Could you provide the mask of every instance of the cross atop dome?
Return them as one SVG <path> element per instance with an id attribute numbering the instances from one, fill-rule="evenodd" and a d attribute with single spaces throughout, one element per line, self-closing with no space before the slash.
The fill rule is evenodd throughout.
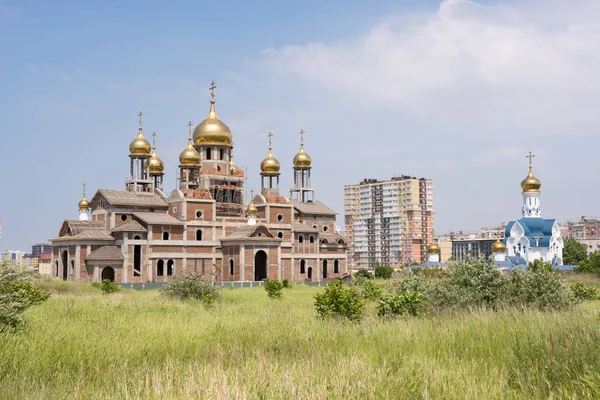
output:
<path id="1" fill-rule="evenodd" d="M 215 97 L 214 93 L 214 89 L 218 88 L 217 87 L 215 84 L 214 79 L 211 83 L 211 88 L 210 86 L 209 90 L 211 93 L 211 98 L 213 102 Z"/>
<path id="2" fill-rule="evenodd" d="M 139 128 L 142 129 L 142 118 L 143 114 L 141 110 L 138 115 L 139 119 Z"/>
<path id="3" fill-rule="evenodd" d="M 532 160 L 535 156 L 530 150 L 527 156 L 526 154 L 526 158 L 530 159 L 529 160 L 529 168 L 531 171 L 532 167 Z"/>

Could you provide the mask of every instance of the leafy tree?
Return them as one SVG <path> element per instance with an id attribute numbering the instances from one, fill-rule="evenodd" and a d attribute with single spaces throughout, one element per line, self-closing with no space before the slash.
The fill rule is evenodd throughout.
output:
<path id="1" fill-rule="evenodd" d="M 394 268 L 390 266 L 378 265 L 376 265 L 374 270 L 375 276 L 376 277 L 378 278 L 389 279 L 391 278 L 394 271 Z"/>
<path id="2" fill-rule="evenodd" d="M 600 271 L 600 251 L 595 251 L 595 252 L 589 255 L 580 265 L 579 271 L 588 272 L 596 272 Z"/>
<path id="3" fill-rule="evenodd" d="M 587 258 L 587 250 L 586 246 L 575 239 L 576 238 L 569 237 L 564 241 L 563 258 L 563 263 L 566 265 L 581 265 Z"/>
<path id="4" fill-rule="evenodd" d="M 284 286 L 281 281 L 277 280 L 264 279 L 264 287 L 267 292 L 268 297 L 272 299 L 278 299 L 282 297 L 282 290 Z"/>
<path id="5" fill-rule="evenodd" d="M 327 285 L 324 292 L 315 295 L 315 306 L 318 316 L 323 319 L 328 318 L 344 318 L 355 322 L 361 318 L 364 307 L 364 302 L 356 289 L 351 287 L 345 287 L 342 283 L 341 279 L 338 278 Z"/>
<path id="6" fill-rule="evenodd" d="M 361 269 L 362 270 L 358 270 L 354 275 L 354 277 L 357 277 L 369 279 L 373 279 L 373 274 L 367 270 Z"/>
<path id="7" fill-rule="evenodd" d="M 544 261 L 540 259 L 537 259 L 529 263 L 528 268 L 529 269 L 533 271 L 552 271 L 554 270 L 552 264 L 549 262 Z"/>

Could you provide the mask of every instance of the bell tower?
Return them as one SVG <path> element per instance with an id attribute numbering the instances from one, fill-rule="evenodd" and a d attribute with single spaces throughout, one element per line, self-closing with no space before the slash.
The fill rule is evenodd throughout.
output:
<path id="1" fill-rule="evenodd" d="M 126 188 L 130 191 L 142 191 L 147 192 L 152 191 L 153 182 L 149 177 L 148 168 L 151 149 L 150 143 L 144 138 L 142 128 L 142 118 L 143 114 L 140 110 L 139 117 L 139 131 L 137 137 L 130 143 L 130 174 L 129 178 L 126 182 Z"/>
<path id="2" fill-rule="evenodd" d="M 280 164 L 277 159 L 273 156 L 272 149 L 272 139 L 273 135 L 270 131 L 268 135 L 269 141 L 269 152 L 266 158 L 262 161 L 260 166 L 261 172 L 261 191 L 263 196 L 268 196 L 270 195 L 279 196 L 279 186 L 280 168 Z"/>
<path id="3" fill-rule="evenodd" d="M 300 135 L 301 139 L 300 144 L 300 150 L 296 155 L 293 160 L 294 182 L 294 186 L 291 190 L 291 198 L 296 201 L 301 202 L 310 202 L 314 201 L 314 189 L 311 188 L 310 175 L 312 166 L 311 165 L 312 161 L 309 155 L 304 151 L 304 130 L 300 130 Z"/>

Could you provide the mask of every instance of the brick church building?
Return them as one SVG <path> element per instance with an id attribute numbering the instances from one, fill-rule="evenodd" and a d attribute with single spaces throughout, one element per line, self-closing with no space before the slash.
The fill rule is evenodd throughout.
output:
<path id="1" fill-rule="evenodd" d="M 99 189 L 89 202 L 84 191 L 79 206 L 79 220 L 64 220 L 57 237 L 51 240 L 53 246 L 52 265 L 54 276 L 64 280 L 91 282 L 109 279 L 122 283 L 166 282 L 174 274 L 199 273 L 208 281 L 261 281 L 265 279 L 285 279 L 297 282 L 330 280 L 347 272 L 347 246 L 344 238 L 335 230 L 336 212 L 315 198 L 310 181 L 311 159 L 304 149 L 303 138 L 298 153 L 293 160 L 294 185 L 289 198 L 282 195 L 279 188 L 280 164 L 274 156 L 269 133 L 269 153 L 260 165 L 261 191 L 247 202 L 245 198 L 245 175 L 234 163 L 232 133 L 215 113 L 214 82 L 211 88 L 210 110 L 207 116 L 192 132 L 190 123 L 188 143 L 179 158 L 177 188 L 167 195 L 163 190 L 164 163 L 157 156 L 155 142 L 152 146 L 143 135 L 141 116 L 138 135 L 130 145 L 130 162 L 129 177 L 123 190 Z"/>

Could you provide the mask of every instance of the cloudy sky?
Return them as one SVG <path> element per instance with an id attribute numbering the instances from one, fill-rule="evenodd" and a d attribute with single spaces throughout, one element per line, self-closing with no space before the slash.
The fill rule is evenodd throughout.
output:
<path id="1" fill-rule="evenodd" d="M 282 164 L 282 189 L 291 186 L 291 161 L 298 148 L 300 128 L 306 130 L 306 149 L 313 159 L 313 182 L 317 197 L 339 211 L 338 225 L 343 225 L 343 185 L 358 182 L 366 177 L 383 179 L 402 174 L 433 178 L 438 232 L 474 230 L 519 217 L 521 204 L 519 181 L 527 174 L 526 152 L 535 152 L 534 171 L 543 183 L 543 216 L 561 219 L 598 215 L 598 206 L 600 83 L 600 5 L 597 0 L 395 1 L 274 0 L 256 1 L 179 1 L 175 7 L 168 2 L 135 0 L 57 1 L 0 0 L 0 178 L 0 215 L 4 219 L 0 248 L 28 250 L 31 244 L 55 237 L 63 219 L 76 218 L 83 181 L 92 193 L 99 188 L 122 188 L 128 172 L 128 145 L 137 133 L 137 112 L 143 110 L 145 134 L 158 133 L 158 154 L 166 163 L 168 192 L 174 188 L 178 154 L 187 144 L 187 121 L 200 122 L 208 112 L 210 81 L 216 80 L 217 112 L 233 131 L 237 164 L 247 170 L 249 188 L 259 188 L 258 166 L 267 152 L 267 132 L 274 132 L 274 154 Z"/>

